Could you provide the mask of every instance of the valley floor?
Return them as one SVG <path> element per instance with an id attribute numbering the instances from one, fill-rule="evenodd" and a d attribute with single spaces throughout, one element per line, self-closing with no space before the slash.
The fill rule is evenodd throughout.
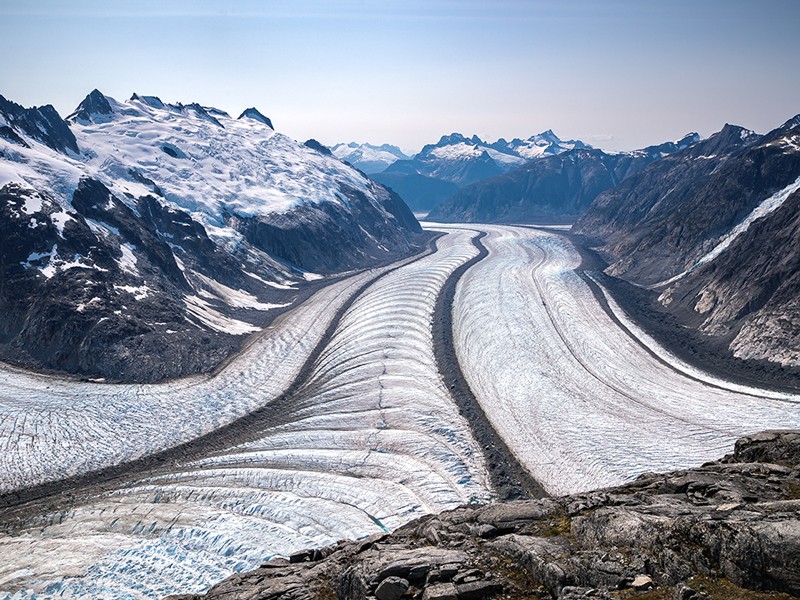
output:
<path id="1" fill-rule="evenodd" d="M 642 472 L 696 466 L 723 453 L 738 436 L 764 429 L 800 427 L 800 397 L 736 384 L 706 374 L 676 358 L 638 328 L 609 296 L 607 311 L 576 271 L 582 259 L 570 241 L 557 230 L 435 224 L 428 228 L 443 232 L 434 253 L 356 275 L 322 289 L 302 305 L 276 319 L 271 328 L 214 377 L 199 377 L 158 385 L 101 385 L 42 377 L 3 367 L 0 374 L 0 599 L 67 597 L 157 598 L 175 592 L 199 592 L 233 572 L 253 568 L 273 556 L 393 529 L 417 516 L 495 498 L 498 455 L 491 452 L 491 437 L 476 436 L 452 395 L 458 391 L 440 372 L 433 327 L 443 310 L 452 310 L 453 348 L 461 372 L 491 428 L 521 464 L 551 494 L 571 493 L 626 482 Z M 461 266 L 478 257 L 457 281 L 451 307 L 436 300 Z"/>

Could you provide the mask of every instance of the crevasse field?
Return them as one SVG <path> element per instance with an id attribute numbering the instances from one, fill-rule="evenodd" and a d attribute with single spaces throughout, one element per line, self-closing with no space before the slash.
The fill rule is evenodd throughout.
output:
<path id="1" fill-rule="evenodd" d="M 453 309 L 455 350 L 463 373 L 492 424 L 525 467 L 554 495 L 617 484 L 642 472 L 692 466 L 722 455 L 739 435 L 768 428 L 800 427 L 800 398 L 731 384 L 683 364 L 636 327 L 609 297 L 608 302 L 622 326 L 610 317 L 575 270 L 581 259 L 566 237 L 553 230 L 492 226 L 434 226 L 445 233 L 433 254 L 353 276 L 325 288 L 280 318 L 217 375 L 148 386 L 91 384 L 36 376 L 4 367 L 0 372 L 0 487 L 5 493 L 125 462 L 187 442 L 262 408 L 246 434 L 196 448 L 188 459 L 157 469 L 133 471 L 101 487 L 79 487 L 68 506 L 26 513 L 22 522 L 3 522 L 0 531 L 0 598 L 159 598 L 171 593 L 201 591 L 233 572 L 252 568 L 272 556 L 389 530 L 417 516 L 493 497 L 481 450 L 436 370 L 431 329 L 438 293 L 452 272 L 479 253 L 472 239 L 482 230 L 489 255 L 467 270 L 457 286 Z M 297 380 L 304 364 L 318 346 L 322 348 L 308 372 Z M 337 322 L 337 314 L 352 298 L 352 304 Z"/>

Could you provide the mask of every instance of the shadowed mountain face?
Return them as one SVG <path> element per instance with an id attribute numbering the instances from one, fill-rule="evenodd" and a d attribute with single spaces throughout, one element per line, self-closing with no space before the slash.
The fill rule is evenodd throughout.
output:
<path id="1" fill-rule="evenodd" d="M 310 281 L 343 271 L 372 266 L 414 253 L 423 241 L 419 224 L 399 197 L 333 157 L 274 132 L 270 120 L 251 107 L 235 120 L 224 112 L 196 104 L 168 106 L 155 97 L 135 95 L 124 104 L 93 90 L 66 122 L 50 107 L 26 109 L 0 97 L 0 303 L 4 316 L 0 329 L 0 359 L 31 367 L 54 369 L 91 377 L 151 381 L 211 370 L 240 346 L 247 334 L 261 330 L 280 310 L 310 293 Z"/>
<path id="2" fill-rule="evenodd" d="M 800 178 L 800 118 L 796 117 L 763 137 L 730 124 L 703 142 L 654 163 L 615 188 L 599 196 L 574 227 L 574 231 L 593 239 L 610 264 L 606 272 L 639 285 L 649 286 L 658 294 L 658 305 L 687 326 L 698 331 L 735 356 L 748 359 L 764 359 L 794 367 L 800 343 L 800 311 L 796 300 L 798 293 L 798 221 Z"/>
<path id="3" fill-rule="evenodd" d="M 428 211 L 460 190 L 457 185 L 448 181 L 425 176 L 415 172 L 385 171 L 369 175 L 371 179 L 393 190 L 402 197 L 413 211 Z"/>
<path id="4" fill-rule="evenodd" d="M 800 353 L 800 191 L 795 191 L 771 217 L 756 221 L 717 258 L 694 270 L 662 291 L 660 299 L 669 310 L 680 315 L 685 322 L 699 328 L 702 332 L 723 340 L 736 357 L 745 359 L 768 360 L 779 364 L 797 366 L 797 357 Z"/>
<path id="5" fill-rule="evenodd" d="M 428 217 L 432 220 L 467 222 L 573 223 L 600 193 L 613 187 L 648 164 L 697 140 L 696 134 L 692 134 L 677 142 L 671 142 L 633 152 L 610 154 L 594 149 L 576 149 L 550 156 L 535 158 L 523 166 L 508 173 L 467 186 L 433 209 Z"/>

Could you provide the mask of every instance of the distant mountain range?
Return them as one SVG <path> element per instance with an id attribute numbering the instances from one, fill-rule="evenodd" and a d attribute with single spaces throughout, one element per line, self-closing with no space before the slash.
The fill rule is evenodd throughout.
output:
<path id="1" fill-rule="evenodd" d="M 699 140 L 699 135 L 692 133 L 679 140 L 630 152 L 608 153 L 574 142 L 564 143 L 559 146 L 549 146 L 547 151 L 535 155 L 521 166 L 506 173 L 468 185 L 434 207 L 428 216 L 430 220 L 472 222 L 507 222 L 572 223 L 600 193 L 613 187 L 651 162 L 684 148 Z"/>
<path id="2" fill-rule="evenodd" d="M 122 103 L 93 90 L 65 121 L 52 106 L 25 108 L 0 96 L 0 311 L 0 359 L 30 366 L 45 367 L 89 376 L 147 381 L 211 369 L 239 346 L 244 335 L 261 329 L 281 307 L 298 299 L 312 280 L 334 273 L 373 265 L 415 252 L 421 242 L 420 226 L 400 198 L 334 157 L 275 132 L 271 120 L 252 107 L 238 117 L 198 104 L 166 104 L 154 96 L 135 95 Z"/>
<path id="3" fill-rule="evenodd" d="M 531 159 L 554 155 L 577 148 L 590 148 L 585 143 L 575 140 L 561 140 L 549 130 L 523 140 L 518 138 L 508 141 L 502 138 L 493 143 L 485 142 L 475 135 L 468 137 L 458 133 L 442 136 L 438 143 L 427 145 L 414 157 L 397 157 L 389 162 L 384 170 L 367 171 L 372 179 L 390 187 L 399 193 L 412 209 L 426 212 L 453 194 L 461 187 L 502 174 L 521 166 Z"/>
<path id="4" fill-rule="evenodd" d="M 410 157 L 403 153 L 398 147 L 388 144 L 378 146 L 367 143 L 360 144 L 352 142 L 347 144 L 341 143 L 330 147 L 332 154 L 338 158 L 349 163 L 367 174 L 379 173 L 398 160 L 406 160 Z"/>

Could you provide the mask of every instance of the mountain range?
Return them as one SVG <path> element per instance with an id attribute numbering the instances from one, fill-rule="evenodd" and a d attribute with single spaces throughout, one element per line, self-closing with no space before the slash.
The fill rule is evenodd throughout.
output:
<path id="1" fill-rule="evenodd" d="M 0 358 L 9 362 L 103 378 L 150 381 L 212 369 L 240 346 L 246 335 L 261 330 L 281 309 L 301 299 L 319 278 L 396 259 L 419 250 L 423 237 L 418 223 L 400 198 L 343 162 L 274 131 L 271 120 L 252 107 L 235 118 L 220 110 L 195 104 L 166 104 L 156 97 L 136 95 L 121 103 L 94 89 L 66 120 L 51 106 L 25 108 L 0 96 L 0 236 L 0 307 L 5 315 L 0 328 Z"/>
<path id="2" fill-rule="evenodd" d="M 476 135 L 469 137 L 456 133 L 442 136 L 437 143 L 424 146 L 421 151 L 412 157 L 396 158 L 384 170 L 372 172 L 370 177 L 398 192 L 413 210 L 427 212 L 466 185 L 508 172 L 524 164 L 530 159 L 554 155 L 577 148 L 590 148 L 585 143 L 575 140 L 562 140 L 549 130 L 525 139 L 515 138 L 508 142 L 502 138 L 493 143 L 485 142 Z"/>
<path id="3" fill-rule="evenodd" d="M 469 222 L 573 222 L 600 193 L 612 187 L 656 160 L 698 141 L 699 137 L 695 132 L 675 142 L 669 142 L 630 152 L 608 153 L 579 144 L 573 148 L 550 154 L 544 153 L 534 156 L 520 167 L 503 174 L 468 185 L 434 207 L 428 216 L 430 220 Z"/>

